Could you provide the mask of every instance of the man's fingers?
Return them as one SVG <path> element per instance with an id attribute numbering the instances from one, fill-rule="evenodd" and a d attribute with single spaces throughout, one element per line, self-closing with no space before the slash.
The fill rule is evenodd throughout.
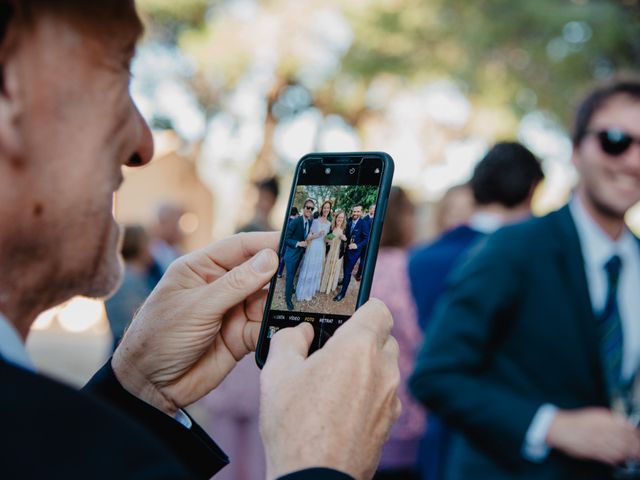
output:
<path id="1" fill-rule="evenodd" d="M 280 232 L 251 232 L 249 233 L 240 233 L 216 242 L 202 250 L 203 254 L 207 255 L 210 260 L 228 270 L 230 270 L 254 256 L 263 249 L 269 249 L 277 251 L 280 236 Z"/>
<path id="2" fill-rule="evenodd" d="M 269 249 L 264 249 L 249 260 L 237 266 L 212 283 L 203 288 L 204 296 L 203 302 L 210 306 L 211 314 L 221 314 L 261 289 L 272 277 L 278 266 L 278 258 L 275 252 Z"/>
<path id="3" fill-rule="evenodd" d="M 273 337 L 270 344 L 267 361 L 265 366 L 279 364 L 290 365 L 293 360 L 303 360 L 307 358 L 309 349 L 313 340 L 314 334 L 313 327 L 307 322 L 303 322 L 294 328 L 285 328 L 278 331 Z"/>
<path id="4" fill-rule="evenodd" d="M 393 324 L 393 320 L 390 312 L 384 303 L 376 298 L 371 299 L 356 311 L 352 317 L 341 327 L 337 330 L 335 335 L 341 334 L 343 335 L 353 331 L 353 329 L 360 329 L 365 328 L 370 330 L 375 334 L 378 344 L 382 349 L 390 334 Z M 342 329 L 344 333 L 340 333 Z"/>

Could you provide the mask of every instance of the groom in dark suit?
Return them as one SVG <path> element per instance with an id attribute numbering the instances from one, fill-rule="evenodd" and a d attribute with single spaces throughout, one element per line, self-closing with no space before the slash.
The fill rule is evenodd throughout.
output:
<path id="1" fill-rule="evenodd" d="M 306 249 L 307 245 L 306 239 L 310 231 L 312 220 L 312 215 L 315 208 L 315 203 L 312 199 L 307 199 L 302 210 L 302 215 L 291 220 L 288 224 L 285 236 L 285 243 L 286 249 L 284 257 L 285 267 L 286 268 L 285 299 L 288 310 L 291 311 L 295 308 L 292 301 L 294 278 Z"/>
<path id="2" fill-rule="evenodd" d="M 334 297 L 334 301 L 342 301 L 348 289 L 353 270 L 359 258 L 360 259 L 368 244 L 370 229 L 369 223 L 362 220 L 363 206 L 357 205 L 352 208 L 352 217 L 348 222 L 345 232 L 348 246 L 345 254 L 344 269 L 344 276 L 341 291 Z M 363 257 L 361 261 L 365 261 Z"/>
<path id="3" fill-rule="evenodd" d="M 637 322 L 640 305 L 640 242 L 625 225 L 625 213 L 640 200 L 640 81 L 620 81 L 595 90 L 580 106 L 575 122 L 572 160 L 581 178 L 568 205 L 554 213 L 504 228 L 489 237 L 477 252 L 450 277 L 447 291 L 435 311 L 432 326 L 410 382 L 413 394 L 462 434 L 453 446 L 445 479 L 612 479 L 612 467 L 640 457 L 640 435 L 635 426 L 610 410 L 615 398 L 627 391 L 640 366 L 640 329 Z"/>

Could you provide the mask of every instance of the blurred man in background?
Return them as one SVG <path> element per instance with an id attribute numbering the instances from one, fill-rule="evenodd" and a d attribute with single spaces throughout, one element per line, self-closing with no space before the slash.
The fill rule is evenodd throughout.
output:
<path id="1" fill-rule="evenodd" d="M 439 236 L 456 227 L 467 224 L 474 212 L 476 206 L 472 190 L 469 185 L 467 183 L 452 186 L 447 190 L 435 207 L 434 217 L 434 237 Z"/>
<path id="2" fill-rule="evenodd" d="M 461 224 L 444 232 L 440 237 L 431 243 L 414 251 L 409 261 L 409 270 L 413 295 L 418 305 L 419 321 L 423 331 L 427 326 L 435 304 L 445 288 L 445 281 L 454 266 L 463 254 L 480 239 L 493 232 L 503 225 L 523 220 L 531 215 L 531 203 L 534 192 L 544 176 L 540 163 L 527 148 L 516 142 L 500 142 L 493 146 L 475 167 L 469 186 L 476 206 L 468 224 Z"/>
<path id="3" fill-rule="evenodd" d="M 209 478 L 229 461 L 224 453 L 182 409 L 215 388 L 242 357 L 255 348 L 265 296 L 263 288 L 277 269 L 277 234 L 244 234 L 217 243 L 175 261 L 133 321 L 113 356 L 80 393 L 36 373 L 23 345 L 38 314 L 76 295 L 101 297 L 115 290 L 122 276 L 118 253 L 119 229 L 112 215 L 113 194 L 122 182 L 122 165 L 138 167 L 151 161 L 153 150 L 152 134 L 131 99 L 129 67 L 142 27 L 132 1 L 36 0 L 0 0 L 0 265 L 0 380 L 4 387 L 0 407 L 6 413 L 0 438 L 1 477 L 26 479 L 48 477 L 71 479 Z M 389 335 L 393 320 L 383 304 L 374 300 L 363 306 L 321 351 L 307 358 L 314 331 L 306 322 L 298 327 L 279 331 L 271 341 L 269 357 L 262 373 L 262 428 L 269 477 L 340 479 L 372 476 L 382 443 L 401 408 L 394 389 L 399 380 L 396 343 Z M 328 429 L 326 418 L 336 421 Z M 335 362 L 341 369 L 327 367 Z"/>
<path id="4" fill-rule="evenodd" d="M 185 213 L 184 207 L 179 204 L 171 202 L 165 202 L 157 206 L 155 222 L 151 227 L 151 252 L 160 272 L 160 276 L 165 273 L 171 263 L 183 254 L 182 243 L 184 236 L 183 232 L 180 226 L 180 220 Z"/>
<path id="5" fill-rule="evenodd" d="M 279 193 L 278 177 L 272 177 L 255 183 L 258 194 L 253 216 L 249 222 L 238 229 L 238 232 L 263 231 L 270 231 L 275 229 L 270 222 L 270 217 L 278 197 Z"/>
<path id="6" fill-rule="evenodd" d="M 640 438 L 635 426 L 609 409 L 619 395 L 626 395 L 640 363 L 640 324 L 636 321 L 640 305 L 640 244 L 624 224 L 625 213 L 640 200 L 640 81 L 620 81 L 591 92 L 578 109 L 573 134 L 573 162 L 581 177 L 571 202 L 557 212 L 502 229 L 489 237 L 478 252 L 452 275 L 442 302 L 438 306 L 411 382 L 413 394 L 462 433 L 452 449 L 446 478 L 465 479 L 611 479 L 611 467 L 640 457 Z"/>
<path id="7" fill-rule="evenodd" d="M 432 243 L 413 252 L 409 262 L 410 285 L 418 310 L 418 322 L 423 331 L 427 329 L 435 306 L 445 288 L 446 280 L 453 268 L 477 242 L 504 224 L 520 221 L 531 215 L 531 202 L 535 189 L 543 178 L 543 173 L 539 162 L 527 148 L 516 142 L 502 142 L 493 146 L 475 168 L 469 184 L 476 205 L 475 212 L 471 217 L 468 225 L 463 224 L 449 230 Z M 443 479 L 450 445 L 450 431 L 437 415 L 429 415 L 429 426 L 421 449 L 420 462 L 423 472 L 423 478 L 438 480 Z"/>
<path id="8" fill-rule="evenodd" d="M 110 298 L 105 301 L 105 308 L 109 324 L 113 337 L 113 352 L 116 349 L 134 315 L 144 302 L 156 285 L 157 281 L 150 271 L 154 263 L 149 248 L 149 238 L 143 226 L 139 225 L 126 225 L 124 229 L 121 252 L 124 263 L 124 269 L 122 282 L 119 288 Z"/>

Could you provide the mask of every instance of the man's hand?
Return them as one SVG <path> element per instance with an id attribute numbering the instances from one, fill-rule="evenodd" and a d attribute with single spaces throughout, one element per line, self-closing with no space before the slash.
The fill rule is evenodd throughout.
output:
<path id="1" fill-rule="evenodd" d="M 263 289 L 278 267 L 277 249 L 279 233 L 240 233 L 175 261 L 135 317 L 113 357 L 112 364 L 116 377 L 127 391 L 168 414 L 173 416 L 177 409 L 195 402 L 218 385 L 241 358 L 254 349 L 257 342 L 266 293 Z"/>
<path id="2" fill-rule="evenodd" d="M 298 241 L 296 245 L 297 247 L 306 248 L 307 246 L 307 241 Z"/>
<path id="3" fill-rule="evenodd" d="M 398 364 L 398 344 L 390 334 L 392 319 L 387 307 L 379 300 L 371 300 L 356 312 L 350 320 L 340 327 L 324 347 L 307 358 L 307 353 L 313 338 L 313 328 L 305 322 L 297 327 L 280 330 L 272 340 L 268 357 L 261 376 L 261 432 L 267 457 L 267 478 L 272 479 L 291 472 L 314 466 L 334 468 L 359 479 L 372 477 L 379 460 L 380 450 L 401 410 L 400 402 L 396 394 L 400 379 Z"/>
<path id="4" fill-rule="evenodd" d="M 353 243 L 350 243 L 348 247 L 350 250 L 354 250 L 358 248 L 357 244 Z"/>
<path id="5" fill-rule="evenodd" d="M 557 449 L 572 457 L 599 461 L 611 465 L 616 465 L 628 459 L 640 459 L 640 437 L 637 430 L 623 418 L 614 414 L 607 409 L 594 407 L 575 410 L 559 410 L 548 432 L 546 441 L 549 446 Z"/>

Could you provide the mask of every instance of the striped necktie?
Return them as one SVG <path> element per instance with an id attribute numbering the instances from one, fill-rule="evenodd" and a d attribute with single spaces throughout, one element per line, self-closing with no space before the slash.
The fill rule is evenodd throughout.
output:
<path id="1" fill-rule="evenodd" d="M 605 308 L 600 316 L 598 324 L 603 358 L 604 369 L 610 394 L 614 393 L 620 388 L 623 353 L 623 332 L 617 296 L 620 273 L 622 265 L 621 258 L 617 255 L 613 255 L 605 265 L 608 282 L 608 293 L 606 299 Z"/>

